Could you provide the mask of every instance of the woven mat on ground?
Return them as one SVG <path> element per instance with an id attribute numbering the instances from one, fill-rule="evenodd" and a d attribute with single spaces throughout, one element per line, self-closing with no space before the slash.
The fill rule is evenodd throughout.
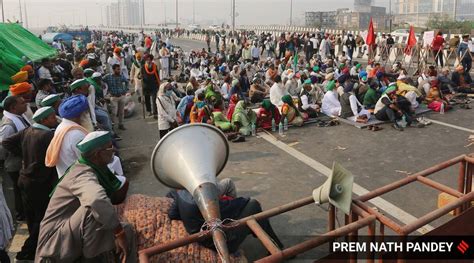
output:
<path id="1" fill-rule="evenodd" d="M 372 115 L 370 119 L 367 123 L 360 123 L 356 122 L 346 119 L 342 118 L 338 118 L 338 120 L 342 122 L 356 127 L 360 129 L 365 128 L 372 125 L 378 125 L 386 123 L 388 123 L 388 121 L 381 121 L 377 119 L 376 119 L 374 115 Z M 429 109 L 424 105 L 420 105 L 420 107 L 416 109 L 415 110 L 415 116 L 419 116 L 423 114 L 432 111 Z"/>
<path id="2" fill-rule="evenodd" d="M 169 220 L 167 212 L 172 203 L 172 199 L 161 197 L 151 197 L 143 195 L 130 195 L 123 204 L 117 206 L 117 211 L 122 221 L 126 221 L 134 226 L 137 235 L 138 251 L 147 248 L 184 237 L 188 235 L 181 220 Z M 215 251 L 206 248 L 196 243 L 194 243 L 151 257 L 149 262 L 220 262 L 219 257 Z M 236 262 L 240 263 L 247 262 L 242 253 L 240 255 L 231 257 L 231 262 Z"/>

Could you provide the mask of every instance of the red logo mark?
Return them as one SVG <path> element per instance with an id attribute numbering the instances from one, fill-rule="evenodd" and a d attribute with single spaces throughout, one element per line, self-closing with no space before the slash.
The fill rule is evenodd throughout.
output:
<path id="1" fill-rule="evenodd" d="M 460 244 L 457 247 L 457 248 L 463 255 L 469 248 L 469 246 L 463 239 Z"/>

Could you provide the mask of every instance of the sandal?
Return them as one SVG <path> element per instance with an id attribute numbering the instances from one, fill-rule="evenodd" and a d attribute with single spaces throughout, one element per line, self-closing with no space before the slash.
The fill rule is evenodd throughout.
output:
<path id="1" fill-rule="evenodd" d="M 372 131 L 376 132 L 382 130 L 383 130 L 383 128 L 378 126 L 373 126 Z"/>

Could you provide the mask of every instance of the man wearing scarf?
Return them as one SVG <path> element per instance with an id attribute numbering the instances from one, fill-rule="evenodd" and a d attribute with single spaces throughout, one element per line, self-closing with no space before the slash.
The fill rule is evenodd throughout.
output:
<path id="1" fill-rule="evenodd" d="M 3 108 L 4 108 L 2 121 L 0 127 L 0 140 L 2 141 L 16 133 L 21 131 L 30 126 L 30 123 L 25 119 L 23 115 L 26 111 L 27 105 L 24 99 L 19 96 L 11 96 L 6 98 L 3 104 Z M 21 156 L 6 152 L 2 146 L 0 153 L 0 160 L 4 161 L 5 170 L 12 180 L 13 186 L 16 215 L 16 219 L 20 221 L 24 220 L 24 214 L 21 193 L 18 184 L 19 172 L 22 165 L 22 160 Z"/>
<path id="2" fill-rule="evenodd" d="M 27 104 L 27 109 L 23 116 L 24 117 L 26 118 L 29 123 L 33 123 L 32 117 L 33 115 L 33 109 L 32 111 L 31 106 L 29 103 L 31 102 L 33 94 L 33 87 L 30 83 L 26 82 L 22 82 L 10 86 L 9 89 L 9 95 L 16 96 L 20 96 L 24 99 Z"/>
<path id="3" fill-rule="evenodd" d="M 68 98 L 61 103 L 59 110 L 60 117 L 64 119 L 63 120 L 56 130 L 53 138 L 48 148 L 45 161 L 47 167 L 56 167 L 59 179 L 61 178 L 69 167 L 71 165 L 79 158 L 79 151 L 76 146 L 90 131 L 93 131 L 92 123 L 88 111 L 89 107 L 86 96 L 81 95 L 77 95 Z"/>
<path id="4" fill-rule="evenodd" d="M 157 120 L 157 109 L 156 98 L 159 86 L 160 86 L 160 77 L 158 73 L 157 65 L 153 62 L 154 60 L 153 55 L 146 55 L 145 58 L 145 62 L 142 66 L 141 72 L 143 79 L 143 92 L 145 101 L 145 105 L 148 116 L 152 116 Z"/>
<path id="5" fill-rule="evenodd" d="M 123 202 L 128 190 L 128 182 L 120 180 L 110 172 L 107 166 L 114 156 L 114 148 L 112 144 L 112 135 L 107 131 L 91 132 L 81 141 L 77 144 L 77 148 L 80 153 L 80 158 L 66 172 L 54 189 L 44 218 L 41 223 L 36 260 L 36 262 L 136 262 L 136 240 L 131 225 L 121 223 L 113 205 Z M 119 254 L 113 254 L 114 248 Z"/>
<path id="6" fill-rule="evenodd" d="M 47 148 L 54 135 L 54 128 L 58 125 L 55 112 L 52 107 L 43 107 L 37 110 L 33 117 L 35 123 L 31 126 L 3 140 L 2 146 L 11 153 L 18 156 L 22 156 L 23 164 L 19 174 L 18 185 L 21 193 L 26 220 L 28 228 L 29 236 L 25 241 L 20 251 L 16 256 L 16 260 L 34 260 L 39 232 L 40 223 L 44 216 L 49 200 L 49 196 L 57 180 L 57 173 L 55 168 L 46 167 L 44 163 Z"/>

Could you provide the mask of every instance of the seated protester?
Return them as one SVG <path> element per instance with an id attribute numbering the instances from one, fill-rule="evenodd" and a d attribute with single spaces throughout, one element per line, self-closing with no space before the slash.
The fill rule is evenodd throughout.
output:
<path id="1" fill-rule="evenodd" d="M 321 94 L 323 94 L 324 93 L 320 92 L 314 88 L 313 87 L 310 79 L 309 79 L 305 81 L 304 85 L 299 97 L 299 104 L 298 104 L 300 112 L 305 114 L 307 118 L 314 118 L 318 117 L 318 112 L 320 112 L 320 106 L 322 98 Z M 319 103 L 318 101 L 319 98 Z"/>
<path id="2" fill-rule="evenodd" d="M 327 87 L 329 82 L 334 81 L 334 73 L 328 73 L 327 75 L 326 73 L 325 79 L 322 84 L 323 91 L 327 91 Z"/>
<path id="3" fill-rule="evenodd" d="M 201 93 L 197 95 L 197 99 L 191 109 L 190 114 L 190 123 L 210 123 L 211 121 L 211 112 L 209 108 L 207 107 L 207 103 L 205 100 L 204 95 L 205 94 Z"/>
<path id="4" fill-rule="evenodd" d="M 235 131 L 238 131 L 241 135 L 246 136 L 247 136 L 251 135 L 252 131 L 252 125 L 256 125 L 257 121 L 257 117 L 255 112 L 251 109 L 247 108 L 247 103 L 243 100 L 242 100 L 237 103 L 232 118 L 232 123 L 235 127 Z"/>
<path id="5" fill-rule="evenodd" d="M 442 69 L 441 74 L 437 77 L 439 90 L 443 95 L 447 95 L 453 93 L 456 86 L 456 85 L 449 77 L 450 72 L 449 68 L 446 67 Z"/>
<path id="6" fill-rule="evenodd" d="M 205 100 L 209 102 L 213 101 L 212 102 L 210 105 L 218 105 L 218 106 L 221 110 L 224 107 L 222 97 L 220 92 L 215 90 L 212 82 L 211 82 L 207 85 L 204 95 L 205 93 Z"/>
<path id="7" fill-rule="evenodd" d="M 363 76 L 360 80 L 357 78 L 360 81 L 357 83 L 355 83 L 354 88 L 354 93 L 359 101 L 363 101 L 365 95 L 369 88 L 368 80 L 366 76 Z"/>
<path id="8" fill-rule="evenodd" d="M 270 89 L 270 99 L 272 104 L 277 106 L 281 106 L 283 104 L 282 97 L 288 94 L 288 92 L 282 82 L 282 80 L 280 76 L 276 76 L 275 79 L 275 81 L 273 85 Z"/>
<path id="9" fill-rule="evenodd" d="M 260 204 L 257 200 L 248 198 L 238 197 L 234 184 L 230 179 L 225 179 L 220 181 L 217 185 L 219 193 L 219 202 L 220 214 L 222 219 L 230 219 L 237 220 L 258 213 L 262 211 Z M 186 190 L 173 190 L 166 196 L 174 199 L 174 203 L 169 209 L 168 213 L 170 220 L 182 220 L 186 230 L 190 235 L 200 232 L 205 222 L 199 209 L 191 193 Z M 226 231 L 226 237 L 228 249 L 230 253 L 235 253 L 247 236 L 253 233 L 248 227 L 244 227 L 234 230 Z M 281 250 L 283 245 L 273 230 L 268 219 L 258 220 L 260 225 Z M 208 248 L 215 249 L 212 237 L 199 242 L 202 245 Z"/>
<path id="10" fill-rule="evenodd" d="M 377 102 L 379 98 L 379 95 L 377 89 L 378 87 L 376 82 L 371 82 L 367 91 L 364 96 L 363 103 L 364 107 L 369 110 L 369 111 L 374 109 Z"/>
<path id="11" fill-rule="evenodd" d="M 246 69 L 242 69 L 242 70 L 240 73 L 239 81 L 240 83 L 241 90 L 243 94 L 244 97 L 247 97 L 250 87 L 250 83 L 248 78 L 247 75 Z"/>
<path id="12" fill-rule="evenodd" d="M 360 63 L 356 62 L 354 62 L 354 66 L 350 69 L 350 76 L 353 78 L 357 79 L 358 77 L 358 75 L 360 71 L 360 69 L 362 65 Z"/>
<path id="13" fill-rule="evenodd" d="M 120 222 L 114 205 L 122 203 L 126 197 L 128 189 L 128 181 L 122 182 L 106 167 L 114 156 L 114 148 L 112 144 L 112 137 L 110 133 L 105 131 L 91 133 L 84 137 L 77 145 L 81 157 L 67 171 L 53 191 L 44 217 L 41 223 L 36 258 L 36 262 L 107 262 L 111 260 L 117 263 L 117 259 L 112 259 L 110 254 L 113 250 L 119 253 L 121 257 L 126 258 L 123 262 L 136 262 L 136 237 L 131 225 Z"/>
<path id="14" fill-rule="evenodd" d="M 335 90 L 336 84 L 337 83 L 333 80 L 328 83 L 327 88 L 326 86 L 327 91 L 322 101 L 322 112 L 327 115 L 330 116 L 339 116 L 341 111 L 341 106 L 338 93 Z"/>
<path id="15" fill-rule="evenodd" d="M 262 104 L 257 114 L 257 126 L 262 128 L 265 129 L 271 129 L 272 127 L 272 120 L 274 120 L 276 127 L 278 126 L 281 120 L 281 115 L 277 107 L 271 103 L 271 101 L 267 99 L 266 99 L 264 100 L 263 100 Z"/>
<path id="16" fill-rule="evenodd" d="M 213 108 L 209 107 L 212 112 L 211 113 L 211 120 L 210 122 L 215 126 L 224 132 L 231 132 L 236 128 L 232 125 L 231 121 L 227 119 L 220 107 L 222 105 L 215 100 L 213 101 L 208 101 L 208 105 L 213 105 Z"/>
<path id="17" fill-rule="evenodd" d="M 230 95 L 231 96 L 235 94 L 237 94 L 237 96 L 243 99 L 245 98 L 243 91 L 242 93 L 241 85 L 239 81 L 240 80 L 234 79 L 232 82 L 231 86 L 232 86 L 231 90 Z"/>
<path id="18" fill-rule="evenodd" d="M 232 120 L 232 118 L 235 108 L 236 105 L 239 101 L 240 100 L 238 94 L 234 94 L 230 97 L 229 106 L 227 110 L 227 118 L 228 120 Z"/>
<path id="19" fill-rule="evenodd" d="M 258 103 L 262 102 L 267 95 L 267 92 L 264 87 L 259 84 L 259 79 L 258 81 L 255 77 L 253 81 L 253 83 L 250 88 L 249 94 L 251 103 Z"/>
<path id="20" fill-rule="evenodd" d="M 286 117 L 288 124 L 289 124 L 297 126 L 301 126 L 304 124 L 304 120 L 301 113 L 300 113 L 295 105 L 294 105 L 292 97 L 290 95 L 286 95 L 282 97 L 282 100 L 283 104 L 281 110 L 281 120 L 284 121 Z"/>
<path id="21" fill-rule="evenodd" d="M 285 84 L 285 88 L 290 95 L 295 97 L 299 95 L 300 91 L 298 86 L 298 82 L 297 81 L 294 73 L 291 73 L 288 75 L 288 79 Z"/>
<path id="22" fill-rule="evenodd" d="M 429 92 L 425 99 L 427 104 L 428 104 L 428 108 L 436 112 L 440 112 L 443 107 L 444 109 L 442 110 L 447 110 L 450 108 L 449 104 L 446 100 L 442 98 L 442 95 L 439 90 L 436 86 L 432 86 L 434 87 L 431 87 Z"/>
<path id="23" fill-rule="evenodd" d="M 361 122 L 366 123 L 370 118 L 370 112 L 362 107 L 362 104 L 358 101 L 356 96 L 354 94 L 354 83 L 350 82 L 346 82 L 344 85 L 344 94 L 338 99 L 341 103 L 341 113 L 340 117 L 356 122 Z"/>
<path id="24" fill-rule="evenodd" d="M 401 120 L 404 115 L 406 119 L 407 123 L 411 123 L 411 119 L 409 114 L 407 114 L 406 107 L 401 107 L 398 102 L 398 98 L 403 96 L 397 95 L 396 86 L 391 86 L 385 90 L 385 92 L 378 101 L 375 107 L 374 111 L 375 117 L 379 120 L 384 121 L 388 121 L 392 122 L 392 127 L 399 131 L 403 131 L 403 127 L 399 126 L 396 120 Z M 405 108 L 405 110 L 402 109 Z"/>
<path id="25" fill-rule="evenodd" d="M 220 90 L 222 97 L 225 101 L 227 101 L 229 100 L 232 86 L 231 85 L 232 80 L 230 76 L 228 75 L 224 77 L 224 80 Z"/>
<path id="26" fill-rule="evenodd" d="M 180 102 L 177 107 L 178 112 L 184 124 L 186 124 L 190 123 L 190 113 L 192 108 L 194 104 L 194 93 L 193 89 L 188 87 L 186 91 L 186 96 L 182 98 Z"/>
<path id="27" fill-rule="evenodd" d="M 397 85 L 398 89 L 397 90 L 397 94 L 405 97 L 411 103 L 411 107 L 412 111 L 419 107 L 419 102 L 416 100 L 422 96 L 421 92 L 415 87 L 408 84 L 408 80 L 406 76 L 404 75 L 400 75 L 397 81 Z"/>
<path id="28" fill-rule="evenodd" d="M 38 87 L 38 91 L 35 98 L 35 103 L 38 108 L 40 108 L 42 100 L 52 93 L 52 81 L 49 79 L 40 79 L 37 86 Z"/>
<path id="29" fill-rule="evenodd" d="M 459 65 L 456 69 L 456 71 L 452 73 L 452 80 L 455 85 L 455 91 L 462 93 L 474 93 L 474 85 L 471 77 L 469 73 L 465 71 L 462 65 Z"/>

